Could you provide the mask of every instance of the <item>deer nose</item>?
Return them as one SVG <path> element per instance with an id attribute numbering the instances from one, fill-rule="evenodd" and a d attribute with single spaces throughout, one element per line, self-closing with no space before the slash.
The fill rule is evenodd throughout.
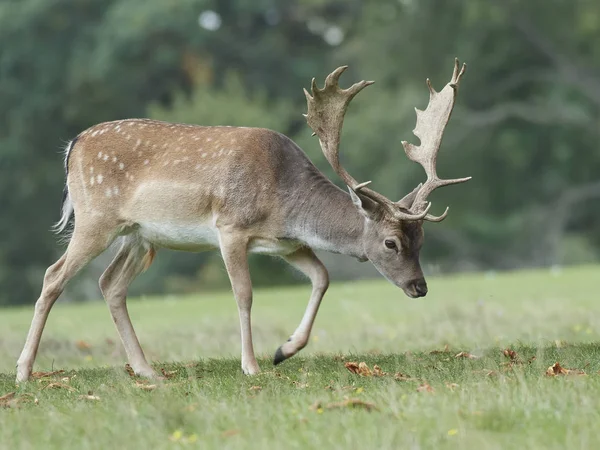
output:
<path id="1" fill-rule="evenodd" d="M 416 280 L 413 283 L 414 288 L 418 296 L 418 297 L 422 297 L 426 295 L 428 291 L 427 284 L 424 278 Z"/>

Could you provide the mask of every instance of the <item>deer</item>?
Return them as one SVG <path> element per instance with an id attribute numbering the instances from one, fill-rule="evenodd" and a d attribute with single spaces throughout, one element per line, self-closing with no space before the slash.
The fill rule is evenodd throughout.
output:
<path id="1" fill-rule="evenodd" d="M 425 221 L 440 222 L 447 217 L 448 208 L 439 216 L 430 215 L 429 195 L 439 187 L 466 182 L 471 178 L 439 179 L 436 170 L 437 155 L 466 66 L 455 59 L 452 79 L 437 93 L 428 78 L 429 102 L 425 110 L 416 109 L 417 121 L 413 131 L 421 145 L 401 142 L 408 159 L 422 166 L 428 179 L 397 202 L 369 188 L 370 181 L 358 183 L 339 162 L 339 148 L 344 117 L 351 100 L 373 81 L 360 81 L 343 90 L 338 81 L 347 66 L 339 67 L 326 77 L 324 87 L 319 89 L 313 77 L 310 93 L 304 88 L 307 104 L 306 120 L 333 170 L 349 189 L 345 192 L 324 175 L 289 137 L 265 128 L 189 125 L 142 119 L 130 119 L 99 123 L 82 132 L 66 145 L 64 163 L 66 178 L 61 218 L 54 228 L 57 233 L 71 232 L 65 253 L 46 270 L 40 296 L 35 304 L 32 322 L 16 367 L 16 382 L 24 382 L 30 377 L 48 314 L 67 284 L 83 267 L 114 243 L 121 245 L 98 282 L 134 374 L 155 379 L 158 375 L 145 358 L 129 315 L 126 303 L 129 284 L 151 265 L 158 248 L 197 252 L 220 250 L 238 308 L 241 336 L 241 367 L 244 374 L 253 375 L 260 371 L 254 352 L 251 324 L 253 291 L 248 262 L 249 252 L 279 256 L 308 277 L 313 287 L 304 315 L 290 338 L 276 350 L 273 362 L 276 366 L 306 347 L 320 305 L 329 285 L 329 273 L 314 251 L 320 250 L 347 255 L 362 261 L 370 261 L 382 275 L 412 298 L 425 296 L 428 290 L 419 259 Z"/>

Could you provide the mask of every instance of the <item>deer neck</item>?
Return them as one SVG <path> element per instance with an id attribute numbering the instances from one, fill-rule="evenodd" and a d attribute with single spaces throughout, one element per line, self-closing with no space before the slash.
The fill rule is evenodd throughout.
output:
<path id="1" fill-rule="evenodd" d="M 309 195 L 305 195 L 305 204 L 294 213 L 295 232 L 296 238 L 304 242 L 313 249 L 352 256 L 360 260 L 367 260 L 364 250 L 363 240 L 365 225 L 365 220 L 353 203 L 349 194 L 343 191 L 328 181 L 313 189 Z"/>

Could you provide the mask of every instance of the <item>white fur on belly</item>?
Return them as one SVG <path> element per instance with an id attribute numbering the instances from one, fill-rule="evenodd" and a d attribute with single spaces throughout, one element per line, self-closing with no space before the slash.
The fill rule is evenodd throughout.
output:
<path id="1" fill-rule="evenodd" d="M 144 221 L 139 222 L 140 227 L 138 233 L 145 239 L 152 243 L 168 248 L 178 250 L 199 251 L 219 248 L 219 242 L 218 231 L 210 222 L 186 223 L 164 223 Z"/>
<path id="2" fill-rule="evenodd" d="M 204 251 L 219 248 L 219 231 L 210 221 L 187 224 L 177 223 L 162 223 L 150 221 L 140 221 L 138 232 L 141 237 L 150 242 L 159 246 L 176 250 L 195 251 Z M 250 241 L 248 249 L 249 253 L 256 253 L 274 255 L 287 255 L 297 250 L 301 245 L 298 241 L 260 238 L 255 238 Z"/>

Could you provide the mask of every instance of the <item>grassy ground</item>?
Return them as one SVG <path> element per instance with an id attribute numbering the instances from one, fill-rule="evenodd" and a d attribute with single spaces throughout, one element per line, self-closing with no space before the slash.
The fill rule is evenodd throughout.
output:
<path id="1" fill-rule="evenodd" d="M 147 354 L 169 377 L 154 388 L 140 385 L 125 372 L 123 354 L 105 304 L 58 305 L 51 314 L 35 370 L 66 370 L 15 388 L 14 366 L 31 318 L 31 308 L 0 310 L 0 395 L 15 392 L 14 399 L 0 402 L 11 407 L 0 408 L 0 448 L 106 449 L 115 446 L 130 448 L 464 448 L 600 448 L 600 345 L 600 302 L 596 297 L 599 267 L 495 275 L 485 274 L 431 279 L 429 296 L 413 301 L 384 281 L 333 285 L 324 300 L 309 347 L 274 370 L 270 363 L 272 353 L 297 326 L 309 295 L 309 287 L 257 291 L 255 296 L 254 321 L 256 347 L 264 373 L 251 378 L 240 375 L 238 325 L 235 304 L 229 292 L 185 298 L 141 299 L 129 301 L 133 320 Z M 344 363 L 364 361 L 372 369 L 376 363 L 388 375 L 363 377 L 349 372 Z M 545 376 L 546 370 L 558 360 L 563 367 L 582 369 L 587 375 Z M 519 354 L 513 361 L 502 353 L 508 347 Z M 461 351 L 478 358 L 455 357 Z"/>

